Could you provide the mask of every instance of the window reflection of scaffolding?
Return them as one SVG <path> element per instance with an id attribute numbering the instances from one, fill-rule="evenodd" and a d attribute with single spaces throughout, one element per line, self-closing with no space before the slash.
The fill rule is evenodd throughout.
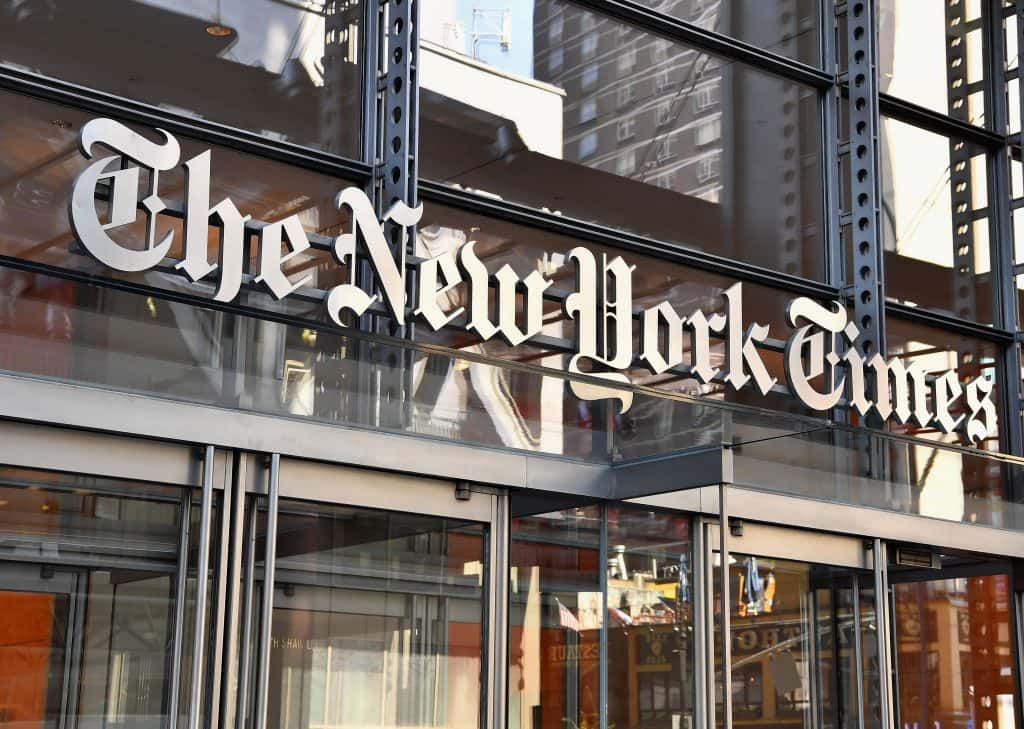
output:
<path id="1" fill-rule="evenodd" d="M 509 51 L 511 44 L 511 9 L 489 9 L 473 8 L 472 33 L 473 57 L 480 59 L 480 46 L 484 43 L 497 43 L 503 53 Z"/>

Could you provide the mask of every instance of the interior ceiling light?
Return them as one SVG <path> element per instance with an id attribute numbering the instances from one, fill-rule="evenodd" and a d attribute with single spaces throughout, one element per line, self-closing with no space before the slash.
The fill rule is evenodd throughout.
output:
<path id="1" fill-rule="evenodd" d="M 233 28 L 218 24 L 213 24 L 206 26 L 205 31 L 208 35 L 215 37 L 224 37 L 232 35 L 234 32 Z"/>

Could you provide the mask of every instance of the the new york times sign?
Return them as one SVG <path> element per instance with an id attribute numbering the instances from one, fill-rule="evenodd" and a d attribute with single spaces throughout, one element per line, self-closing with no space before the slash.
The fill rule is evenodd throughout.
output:
<path id="1" fill-rule="evenodd" d="M 241 212 L 229 198 L 210 204 L 210 150 L 181 163 L 179 142 L 166 132 L 157 130 L 164 141 L 158 144 L 111 119 L 95 119 L 84 126 L 79 139 L 83 155 L 93 160 L 75 180 L 69 210 L 72 229 L 89 254 L 108 267 L 124 272 L 143 272 L 165 262 L 173 242 L 174 231 L 158 232 L 157 215 L 167 208 L 159 193 L 160 174 L 181 165 L 185 173 L 182 258 L 173 264 L 191 280 L 216 279 L 215 301 L 232 302 L 242 285 L 246 225 L 252 217 Z M 742 285 L 738 283 L 723 292 L 724 313 L 680 312 L 665 301 L 633 317 L 632 267 L 621 257 L 598 257 L 582 245 L 567 252 L 566 264 L 575 267 L 575 287 L 563 302 L 564 315 L 573 321 L 577 339 L 567 370 L 622 383 L 629 382 L 624 372 L 637 360 L 655 374 L 683 366 L 702 384 L 717 378 L 736 391 L 751 384 L 764 395 L 776 384 L 758 350 L 769 336 L 769 327 L 742 320 Z M 807 297 L 791 301 L 786 316 L 794 330 L 787 340 L 784 357 L 785 378 L 792 394 L 811 410 L 826 411 L 844 399 L 863 418 L 873 412 L 882 419 L 960 432 L 968 441 L 980 442 L 997 423 L 991 383 L 982 376 L 962 385 L 954 370 L 930 376 L 918 365 L 876 355 L 865 360 L 853 345 L 861 333 L 838 301 L 825 306 Z M 497 336 L 514 347 L 541 334 L 543 295 L 553 283 L 537 270 L 522 278 L 508 264 L 490 272 L 469 241 L 457 249 L 415 264 L 419 290 L 410 315 L 435 330 L 460 324 L 485 341 Z M 365 313 L 380 296 L 393 320 L 404 326 L 407 318 L 406 256 L 394 257 L 385 239 L 383 224 L 390 221 L 408 230 L 419 222 L 422 210 L 398 202 L 380 221 L 364 191 L 351 186 L 338 192 L 334 203 L 349 213 L 349 231 L 333 239 L 333 255 L 340 264 L 351 263 L 359 249 L 375 272 L 378 292 L 365 291 L 356 284 L 353 265 L 350 279 L 327 292 L 325 304 L 332 320 L 343 327 L 345 320 Z M 258 227 L 259 268 L 254 280 L 279 300 L 310 283 L 310 275 L 290 279 L 281 265 L 311 247 L 299 217 L 292 215 Z M 617 398 L 625 412 L 632 403 L 630 391 L 570 380 L 571 391 L 582 399 Z M 145 246 L 127 248 L 108 236 L 108 231 L 135 222 L 141 208 L 147 219 Z M 459 286 L 466 286 L 465 306 L 447 310 L 438 296 Z M 208 226 L 212 221 L 220 230 L 218 260 L 208 258 Z M 712 337 L 725 339 L 724 366 L 712 365 Z M 104 216 L 97 204 L 101 186 L 108 191 Z M 689 334 L 689 351 L 684 351 L 684 334 Z M 140 181 L 149 182 L 141 194 Z"/>

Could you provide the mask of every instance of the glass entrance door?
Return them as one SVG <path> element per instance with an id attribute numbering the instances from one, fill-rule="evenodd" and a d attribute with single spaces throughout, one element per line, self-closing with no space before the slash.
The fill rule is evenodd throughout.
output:
<path id="1" fill-rule="evenodd" d="M 1016 726 L 1015 669 L 1013 642 L 1012 577 L 1008 563 L 974 557 L 935 554 L 931 566 L 890 565 L 895 679 L 895 713 L 898 729 L 1011 729 Z"/>
<path id="2" fill-rule="evenodd" d="M 27 729 L 45 729 L 56 725 L 55 720 L 62 715 L 62 703 L 65 698 L 65 670 L 70 653 L 71 586 L 75 575 L 46 570 L 30 565 L 7 563 L 0 565 L 0 649 L 0 727 L 17 727 Z"/>
<path id="3" fill-rule="evenodd" d="M 339 729 L 343 727 L 442 727 L 456 729 L 480 727 L 485 701 L 487 667 L 484 662 L 490 525 L 489 511 L 478 508 L 493 498 L 487 493 L 468 494 L 469 500 L 456 500 L 454 485 L 395 484 L 367 499 L 366 489 L 347 495 L 342 483 L 347 476 L 372 482 L 373 473 L 326 469 L 318 473 L 337 497 L 351 503 L 327 503 L 297 496 L 317 496 L 291 482 L 288 469 L 281 475 L 282 492 L 294 495 L 280 500 L 273 519 L 269 497 L 253 498 L 254 557 L 252 626 L 258 625 L 267 577 L 267 541 L 274 539 L 270 629 L 263 649 L 257 646 L 263 636 L 257 628 L 249 638 L 256 655 L 265 649 L 267 665 L 265 691 L 267 729 Z M 396 489 L 392 503 L 403 510 L 381 508 L 380 495 Z"/>
<path id="4" fill-rule="evenodd" d="M 880 722 L 878 680 L 876 603 L 873 577 L 861 544 L 838 537 L 839 543 L 814 549 L 814 542 L 833 538 L 744 524 L 744 536 L 733 536 L 728 556 L 729 598 L 723 606 L 720 553 L 713 552 L 714 638 L 716 668 L 715 715 L 718 726 L 724 726 L 721 628 L 724 610 L 728 611 L 730 643 L 730 683 L 733 727 L 785 727 L 789 729 L 853 729 L 878 727 Z M 817 559 L 797 559 L 805 553 Z M 839 559 L 823 562 L 822 555 Z"/>
<path id="5" fill-rule="evenodd" d="M 0 466 L 0 729 L 161 729 L 166 726 L 170 695 L 176 583 L 184 491 L 175 487 Z"/>

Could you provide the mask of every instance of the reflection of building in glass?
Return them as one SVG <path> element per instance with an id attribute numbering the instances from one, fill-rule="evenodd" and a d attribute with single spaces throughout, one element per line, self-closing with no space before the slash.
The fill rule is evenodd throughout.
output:
<path id="1" fill-rule="evenodd" d="M 564 158 L 593 168 L 717 203 L 722 191 L 722 74 L 717 60 L 694 49 L 686 49 L 651 34 L 646 34 L 591 12 L 579 12 L 558 1 L 542 0 L 537 3 L 534 42 L 534 72 L 536 77 L 566 89 Z M 711 28 L 716 24 L 719 2 L 696 3 L 686 19 Z"/>

